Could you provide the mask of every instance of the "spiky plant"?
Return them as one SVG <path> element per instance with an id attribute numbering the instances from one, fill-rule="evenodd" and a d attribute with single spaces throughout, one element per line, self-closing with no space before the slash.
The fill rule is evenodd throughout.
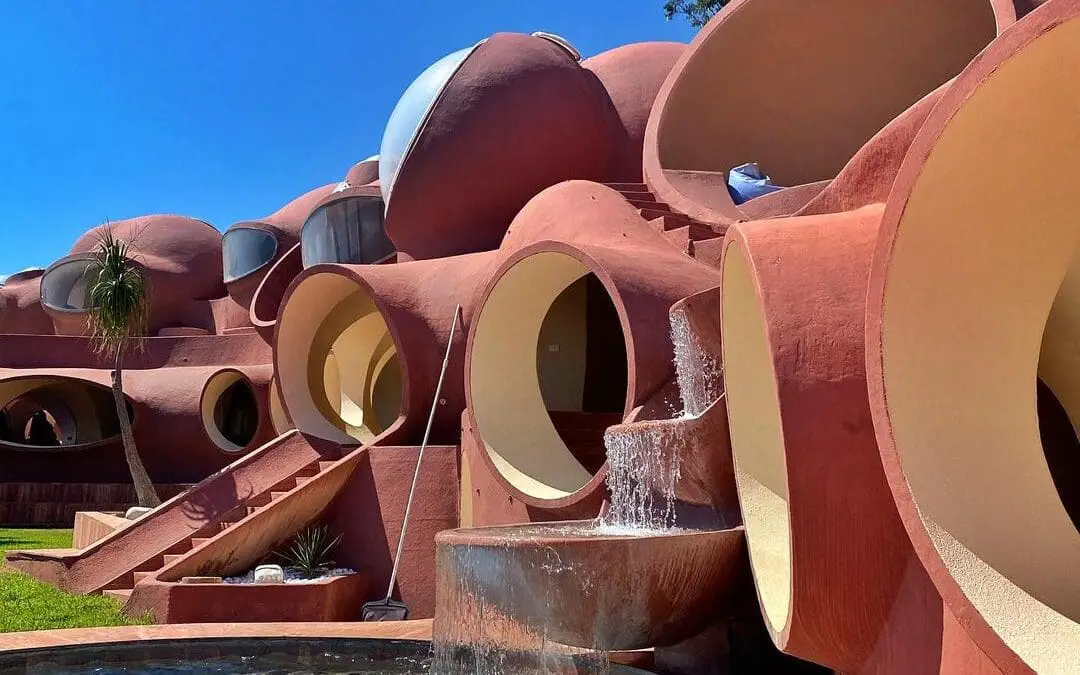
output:
<path id="1" fill-rule="evenodd" d="M 157 507 L 161 502 L 136 447 L 123 391 L 123 355 L 132 345 L 141 346 L 140 339 L 145 335 L 148 321 L 148 288 L 141 269 L 131 255 L 130 243 L 116 237 L 107 222 L 98 235 L 98 244 L 91 256 L 85 273 L 88 279 L 86 304 L 88 308 L 91 337 L 98 353 L 114 358 L 114 369 L 112 373 L 112 391 L 120 427 L 125 456 L 132 478 L 139 505 L 145 507 Z"/>
<path id="2" fill-rule="evenodd" d="M 298 534 L 293 540 L 290 546 L 278 555 L 281 561 L 287 566 L 298 570 L 308 579 L 314 578 L 334 565 L 335 561 L 331 557 L 333 551 L 341 541 L 342 534 L 332 537 L 328 528 L 323 525 L 309 527 Z"/>

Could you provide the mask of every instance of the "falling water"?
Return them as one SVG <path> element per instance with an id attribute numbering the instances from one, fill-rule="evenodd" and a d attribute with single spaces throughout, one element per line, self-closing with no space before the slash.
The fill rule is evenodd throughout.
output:
<path id="1" fill-rule="evenodd" d="M 605 436 L 608 464 L 607 484 L 610 492 L 610 508 L 600 521 L 601 530 L 610 532 L 635 531 L 646 533 L 675 527 L 676 488 L 680 477 L 680 431 L 677 424 L 645 424 L 611 429 Z M 675 369 L 684 410 L 677 419 L 691 419 L 703 413 L 721 394 L 720 376 L 721 370 L 720 360 L 703 347 L 692 327 L 687 312 L 677 310 L 670 317 Z"/>
<path id="2" fill-rule="evenodd" d="M 688 314 L 682 309 L 672 312 L 670 317 L 671 337 L 674 349 L 674 360 L 678 385 L 683 402 L 685 415 L 698 416 L 722 395 L 722 367 L 721 360 L 702 346 L 701 342 L 691 327 Z"/>

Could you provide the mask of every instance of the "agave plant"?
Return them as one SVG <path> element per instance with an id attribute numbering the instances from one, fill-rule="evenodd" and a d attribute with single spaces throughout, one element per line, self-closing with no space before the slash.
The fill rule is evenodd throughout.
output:
<path id="1" fill-rule="evenodd" d="M 298 570 L 308 579 L 315 578 L 321 573 L 330 569 L 336 562 L 330 557 L 341 540 L 342 534 L 332 537 L 328 528 L 323 525 L 308 527 L 295 537 L 289 547 L 277 555 L 286 566 Z"/>
<path id="2" fill-rule="evenodd" d="M 140 506 L 155 507 L 161 503 L 135 445 L 123 390 L 123 355 L 131 344 L 141 345 L 140 339 L 146 334 L 148 311 L 148 288 L 140 267 L 130 254 L 130 243 L 115 237 L 111 227 L 107 223 L 99 235 L 98 246 L 91 256 L 86 272 L 89 281 L 86 298 L 92 339 L 98 352 L 114 359 L 114 369 L 112 375 L 112 390 L 121 432 L 124 451 Z"/>

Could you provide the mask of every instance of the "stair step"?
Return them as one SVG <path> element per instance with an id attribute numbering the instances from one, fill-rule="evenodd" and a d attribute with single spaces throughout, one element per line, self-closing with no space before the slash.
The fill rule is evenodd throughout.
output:
<path id="1" fill-rule="evenodd" d="M 152 577 L 157 574 L 158 570 L 152 571 L 142 571 L 134 573 L 134 583 L 137 584 L 143 580 L 147 578 Z"/>
<path id="2" fill-rule="evenodd" d="M 604 183 L 604 185 L 621 192 L 625 191 L 632 192 L 642 192 L 649 191 L 648 186 L 644 183 L 631 183 L 613 182 L 611 183 Z"/>
<path id="3" fill-rule="evenodd" d="M 163 556 L 158 555 L 140 564 L 133 569 L 133 572 L 150 571 L 158 571 L 164 564 Z"/>
<path id="4" fill-rule="evenodd" d="M 275 491 L 270 493 L 272 501 L 276 501 L 290 493 L 287 491 Z"/>
<path id="5" fill-rule="evenodd" d="M 626 200 L 635 208 L 642 209 L 647 209 L 651 211 L 662 213 L 672 213 L 671 208 L 665 203 L 653 201 L 644 201 L 633 199 Z"/>
<path id="6" fill-rule="evenodd" d="M 111 589 L 103 591 L 103 595 L 113 598 L 125 604 L 130 597 L 133 589 Z"/>
<path id="7" fill-rule="evenodd" d="M 652 208 L 653 205 L 638 207 L 638 213 L 644 219 L 650 221 L 660 218 L 671 218 L 684 221 L 684 224 L 689 224 L 695 222 L 689 217 L 672 211 L 664 204 L 664 210 Z"/>
<path id="8" fill-rule="evenodd" d="M 296 486 L 299 487 L 310 481 L 314 477 L 306 476 L 308 477 L 302 476 L 298 476 L 295 478 Z"/>
<path id="9" fill-rule="evenodd" d="M 211 537 L 194 537 L 190 539 L 193 549 L 200 546 L 211 539 Z"/>
<path id="10" fill-rule="evenodd" d="M 164 560 L 164 566 L 169 566 L 174 562 L 184 557 L 183 554 L 167 554 L 163 556 Z"/>
<path id="11" fill-rule="evenodd" d="M 320 473 L 336 465 L 338 463 L 335 461 L 319 461 L 319 467 Z"/>
<path id="12" fill-rule="evenodd" d="M 620 191 L 623 197 L 632 202 L 658 203 L 656 198 L 652 193 L 645 191 L 640 192 L 634 191 Z"/>

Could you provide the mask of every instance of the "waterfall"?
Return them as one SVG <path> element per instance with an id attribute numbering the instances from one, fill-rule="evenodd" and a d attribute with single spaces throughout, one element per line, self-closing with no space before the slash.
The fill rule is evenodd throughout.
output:
<path id="1" fill-rule="evenodd" d="M 722 395 L 722 365 L 719 358 L 704 348 L 691 326 L 688 314 L 682 309 L 670 313 L 671 338 L 674 349 L 674 362 L 678 384 L 684 407 L 684 415 L 698 416 Z"/>

